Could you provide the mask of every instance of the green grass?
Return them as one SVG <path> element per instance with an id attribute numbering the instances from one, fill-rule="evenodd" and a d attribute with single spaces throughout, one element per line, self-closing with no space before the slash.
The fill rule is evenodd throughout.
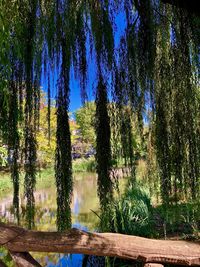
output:
<path id="1" fill-rule="evenodd" d="M 95 172 L 96 170 L 96 165 L 94 157 L 92 157 L 88 159 L 78 159 L 73 161 L 73 171 L 76 172 Z"/>
<path id="2" fill-rule="evenodd" d="M 111 227 L 109 231 L 126 234 L 157 238 L 170 238 L 198 240 L 200 239 L 200 201 L 193 201 L 185 203 L 172 204 L 168 206 L 158 205 L 153 206 L 151 197 L 147 189 L 141 183 L 133 186 L 128 186 L 125 190 L 124 194 L 117 196 L 111 205 L 112 220 L 108 222 Z M 105 229 L 101 230 L 105 232 Z M 103 215 L 101 215 L 102 219 Z"/>
<path id="3" fill-rule="evenodd" d="M 40 171 L 37 176 L 36 189 L 38 189 L 47 188 L 52 186 L 52 183 L 55 184 L 55 172 L 53 167 L 46 169 Z"/>
<path id="4" fill-rule="evenodd" d="M 12 183 L 11 179 L 10 174 L 9 172 L 1 172 L 0 175 L 0 195 L 1 197 L 7 194 L 11 191 L 13 187 L 12 188 Z M 21 181 L 21 178 L 22 178 L 20 174 L 20 180 Z M 20 184 L 22 183 L 20 182 Z"/>
<path id="5" fill-rule="evenodd" d="M 12 267 L 14 266 L 14 264 L 11 257 L 6 249 L 2 247 L 0 247 L 0 259 L 7 265 L 5 266 Z"/>
<path id="6" fill-rule="evenodd" d="M 37 176 L 36 181 L 37 179 L 36 185 L 36 189 L 46 188 L 51 186 L 54 181 L 54 172 L 53 168 L 51 168 L 43 170 L 37 174 Z M 13 187 L 11 179 L 10 174 L 9 172 L 1 172 L 0 175 L 0 193 L 1 197 L 11 192 Z M 20 178 L 20 190 L 23 191 L 24 177 L 24 172 L 21 172 L 20 175 L 19 180 Z"/>
<path id="7" fill-rule="evenodd" d="M 154 216 L 157 220 L 156 224 L 158 229 L 157 229 L 160 233 L 160 237 L 164 236 L 169 239 L 172 236 L 176 236 L 180 239 L 200 239 L 200 201 L 192 202 L 184 203 L 180 203 L 172 205 L 172 204 L 167 207 L 160 205 L 154 208 Z"/>
<path id="8" fill-rule="evenodd" d="M 54 183 L 55 183 L 55 175 L 54 168 L 50 167 L 46 169 L 43 169 L 37 173 L 36 184 L 36 189 L 48 188 L 49 187 Z M 73 172 L 95 172 L 96 167 L 94 158 L 89 158 L 91 159 L 82 159 L 74 161 L 73 162 Z M 12 185 L 11 177 L 9 172 L 2 172 L 4 171 L 0 172 L 0 195 L 1 197 L 7 194 L 12 191 L 13 186 Z M 24 177 L 24 172 L 20 172 L 20 190 L 23 191 Z"/>
<path id="9" fill-rule="evenodd" d="M 113 204 L 113 217 L 111 225 L 113 225 L 113 231 L 119 233 L 127 234 L 131 235 L 148 236 L 152 236 L 151 227 L 151 223 L 152 209 L 150 197 L 148 193 L 145 189 L 139 187 L 139 186 L 135 185 L 134 187 L 130 186 L 126 189 L 124 194 L 116 199 Z"/>

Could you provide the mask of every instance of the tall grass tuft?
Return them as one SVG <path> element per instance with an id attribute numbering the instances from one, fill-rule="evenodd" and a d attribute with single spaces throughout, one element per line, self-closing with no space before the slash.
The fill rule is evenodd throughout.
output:
<path id="1" fill-rule="evenodd" d="M 112 231 L 114 232 L 132 235 L 144 236 L 146 237 L 151 236 L 152 232 L 151 218 L 152 216 L 152 207 L 150 197 L 146 190 L 142 188 L 137 185 L 131 186 L 127 188 L 126 192 L 120 197 L 114 201 L 113 209 L 113 213 L 112 224 L 113 228 Z"/>

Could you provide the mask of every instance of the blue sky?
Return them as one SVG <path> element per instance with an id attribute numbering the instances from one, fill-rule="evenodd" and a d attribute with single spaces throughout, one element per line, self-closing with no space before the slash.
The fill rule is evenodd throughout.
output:
<path id="1" fill-rule="evenodd" d="M 82 104 L 80 92 L 80 86 L 79 82 L 74 76 L 73 68 L 72 67 L 70 74 L 70 103 L 69 112 L 73 112 L 82 106 Z M 89 52 L 89 42 L 87 42 L 88 58 L 88 76 L 87 89 L 88 101 L 94 101 L 95 97 L 94 96 L 94 90 L 96 79 L 95 57 L 92 57 Z M 116 50 L 119 45 L 121 36 L 124 32 L 126 24 L 125 19 L 125 14 L 121 12 L 115 16 L 115 25 L 116 25 L 114 38 L 115 44 L 115 48 Z M 51 98 L 54 99 L 56 98 L 56 86 L 58 75 L 58 70 L 54 70 L 56 71 L 52 73 L 50 73 L 51 93 Z M 41 86 L 44 91 L 47 92 L 48 84 L 47 80 L 48 81 L 47 77 L 44 77 L 44 73 L 43 71 L 41 82 Z"/>

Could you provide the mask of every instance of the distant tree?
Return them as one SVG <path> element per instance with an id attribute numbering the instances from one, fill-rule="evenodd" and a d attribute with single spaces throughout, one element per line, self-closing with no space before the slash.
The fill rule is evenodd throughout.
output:
<path id="1" fill-rule="evenodd" d="M 96 106 L 94 102 L 86 102 L 84 106 L 75 111 L 75 117 L 77 124 L 78 128 L 80 131 L 81 136 L 84 142 L 85 142 L 94 146 L 95 146 L 95 130 L 94 126 L 95 114 Z"/>
<path id="2" fill-rule="evenodd" d="M 41 91 L 40 110 L 40 122 L 39 129 L 36 134 L 36 136 L 38 147 L 38 156 L 37 160 L 38 160 L 40 166 L 54 165 L 55 161 L 56 138 L 56 127 L 57 123 L 56 116 L 56 109 L 55 105 L 51 104 L 50 109 L 51 116 L 50 117 L 50 121 L 48 121 L 48 108 L 47 104 L 46 93 L 43 91 Z M 78 127 L 77 123 L 74 120 L 70 119 L 69 124 L 70 125 L 71 139 L 72 145 L 74 145 L 80 137 L 77 133 Z"/>

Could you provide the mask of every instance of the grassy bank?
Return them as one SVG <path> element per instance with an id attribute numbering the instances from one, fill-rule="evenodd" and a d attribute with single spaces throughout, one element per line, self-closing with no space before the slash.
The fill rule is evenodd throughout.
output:
<path id="1" fill-rule="evenodd" d="M 50 187 L 54 182 L 55 184 L 55 174 L 53 166 L 38 172 L 37 177 L 36 189 L 46 188 Z M 95 172 L 95 162 L 94 158 L 89 158 L 91 159 L 79 159 L 75 161 L 73 161 L 73 171 L 74 173 L 81 172 Z M 10 174 L 8 171 L 1 171 L 0 174 L 0 195 L 2 196 L 12 191 L 12 187 L 13 188 L 11 179 Z M 24 176 L 25 176 L 24 172 L 20 172 L 20 178 L 19 176 L 20 182 L 20 187 L 23 192 Z"/>
<path id="2" fill-rule="evenodd" d="M 36 189 L 47 188 L 51 186 L 54 179 L 54 170 L 53 168 L 49 168 L 41 171 L 37 174 L 37 178 Z M 0 175 L 0 194 L 1 196 L 5 195 L 10 192 L 11 192 L 12 188 L 13 188 L 11 179 L 10 174 L 9 172 L 1 172 Z M 20 175 L 19 179 L 20 181 L 20 187 L 21 191 L 23 191 L 24 177 L 25 176 L 24 172 L 21 172 Z"/>
<path id="3" fill-rule="evenodd" d="M 96 165 L 94 157 L 92 157 L 88 159 L 78 159 L 74 161 L 73 162 L 72 164 L 73 168 L 73 172 L 95 172 L 96 170 Z"/>
<path id="4" fill-rule="evenodd" d="M 12 190 L 12 185 L 11 178 L 9 172 L 1 172 L 0 175 L 0 196 L 6 195 L 6 194 Z M 22 184 L 21 174 L 20 177 L 20 188 Z"/>
<path id="5" fill-rule="evenodd" d="M 113 227 L 109 230 L 112 232 L 153 238 L 170 239 L 168 238 L 200 240 L 200 204 L 199 200 L 189 202 L 165 205 L 161 204 L 153 205 L 149 190 L 147 188 L 136 183 L 134 186 L 128 186 L 122 195 L 116 197 L 113 202 L 111 211 L 112 215 L 112 220 L 109 224 Z"/>

